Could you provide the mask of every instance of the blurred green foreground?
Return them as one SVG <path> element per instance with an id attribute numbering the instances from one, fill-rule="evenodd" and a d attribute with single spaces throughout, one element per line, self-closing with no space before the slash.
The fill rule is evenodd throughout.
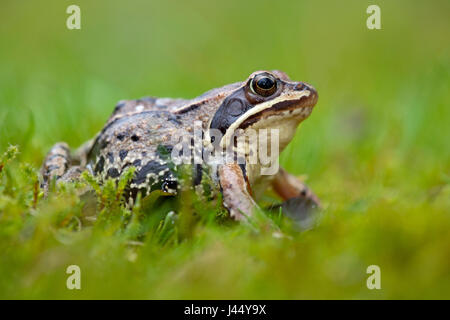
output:
<path id="1" fill-rule="evenodd" d="M 450 28 L 450 2 L 388 1 L 186 1 L 24 1 L 2 0 L 0 12 L 0 298 L 63 299 L 95 298 L 180 299 L 293 299 L 316 298 L 361 299 L 450 298 Z M 323 201 L 325 210 L 319 214 L 314 228 L 301 232 L 289 220 L 276 215 L 272 217 L 292 239 L 275 239 L 226 220 L 220 203 L 204 203 L 184 194 L 177 219 L 168 214 L 172 206 L 155 199 L 149 207 L 143 202 L 130 212 L 120 205 L 120 191 L 107 185 L 98 188 L 99 202 L 79 198 L 73 194 L 79 186 L 70 185 L 44 199 L 38 188 L 37 171 L 47 150 L 57 141 L 66 141 L 75 148 L 99 131 L 118 100 L 147 96 L 194 97 L 212 88 L 245 79 L 253 70 L 281 69 L 293 79 L 308 82 L 319 91 L 319 102 L 311 117 L 302 124 L 295 139 L 282 154 L 281 164 L 292 173 L 307 176 L 307 181 Z M 66 29 L 66 7 L 72 3 L 81 6 L 81 30 Z M 77 264 L 81 269 L 81 290 L 66 289 L 66 267 Z M 382 30 L 366 29 L 367 5 L 380 5 Z M 366 285 L 368 265 L 378 265 L 381 270 L 381 290 L 369 290 Z M 99 214 L 95 222 L 86 218 L 87 212 Z"/>

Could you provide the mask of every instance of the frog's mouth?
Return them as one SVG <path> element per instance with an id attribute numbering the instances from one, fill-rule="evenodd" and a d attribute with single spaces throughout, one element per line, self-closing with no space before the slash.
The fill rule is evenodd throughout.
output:
<path id="1" fill-rule="evenodd" d="M 238 128 L 241 129 L 245 129 L 259 122 L 263 122 L 261 124 L 269 120 L 274 117 L 279 118 L 289 118 L 293 119 L 296 118 L 300 121 L 306 118 L 311 112 L 313 108 L 317 101 L 317 94 L 311 91 L 309 95 L 304 95 L 299 98 L 295 98 L 290 100 L 286 100 L 273 104 L 273 105 L 247 117 L 241 123 Z M 260 126 L 264 128 L 264 125 Z"/>
<path id="2" fill-rule="evenodd" d="M 269 128 L 275 123 L 279 124 L 287 120 L 291 120 L 298 125 L 299 123 L 310 115 L 314 106 L 317 102 L 318 98 L 317 92 L 312 87 L 307 87 L 307 89 L 299 91 L 293 90 L 279 96 L 272 100 L 267 101 L 257 105 L 253 108 L 249 110 L 235 121 L 227 130 L 222 143 L 224 143 L 239 129 L 245 130 L 249 128 L 256 129 Z"/>

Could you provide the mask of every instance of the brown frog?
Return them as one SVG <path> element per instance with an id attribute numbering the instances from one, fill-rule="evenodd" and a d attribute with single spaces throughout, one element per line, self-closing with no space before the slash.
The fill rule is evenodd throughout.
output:
<path id="1" fill-rule="evenodd" d="M 222 193 L 224 205 L 235 220 L 242 220 L 251 216 L 257 207 L 256 201 L 269 186 L 284 200 L 303 207 L 305 203 L 312 207 L 319 206 L 319 200 L 304 183 L 281 168 L 275 167 L 275 172 L 264 174 L 266 168 L 254 155 L 261 151 L 261 140 L 265 143 L 265 154 L 273 150 L 281 152 L 292 139 L 299 124 L 310 115 L 318 99 L 317 91 L 307 83 L 291 81 L 287 75 L 280 71 L 258 71 L 253 73 L 244 81 L 213 89 L 191 100 L 149 97 L 136 100 L 120 101 L 104 127 L 94 138 L 72 153 L 66 143 L 58 143 L 48 153 L 42 167 L 43 187 L 47 189 L 51 181 L 72 181 L 78 179 L 82 170 L 88 170 L 102 181 L 109 178 L 118 179 L 128 167 L 136 167 L 135 174 L 126 192 L 131 204 L 139 192 L 144 196 L 155 190 L 162 190 L 166 195 L 175 196 L 184 184 L 188 184 L 199 192 L 203 192 L 202 183 L 206 181 Z M 178 174 L 179 165 L 172 161 L 177 156 L 186 159 L 181 150 L 194 151 L 187 157 L 192 165 L 192 180 L 182 180 Z M 221 150 L 216 153 L 222 156 L 231 149 L 231 161 L 192 162 L 194 152 L 201 157 L 204 150 Z M 188 148 L 179 147 L 180 140 L 194 133 L 194 123 L 199 123 L 201 133 L 197 137 L 201 142 L 193 142 L 193 136 L 187 139 Z M 264 140 L 257 136 L 259 132 L 265 133 Z M 245 137 L 240 144 L 236 142 L 240 137 Z M 276 150 L 272 137 L 276 137 Z M 249 139 L 256 136 L 256 140 Z"/>

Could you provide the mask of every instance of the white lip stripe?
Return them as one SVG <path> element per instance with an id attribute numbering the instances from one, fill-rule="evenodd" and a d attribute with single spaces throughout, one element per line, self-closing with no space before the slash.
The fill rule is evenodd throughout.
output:
<path id="1" fill-rule="evenodd" d="M 220 142 L 220 146 L 223 147 L 225 146 L 225 141 L 227 141 L 236 129 L 249 117 L 264 110 L 269 108 L 275 104 L 279 102 L 285 101 L 298 100 L 304 96 L 308 96 L 312 93 L 308 90 L 304 90 L 298 92 L 294 91 L 283 94 L 272 100 L 267 101 L 262 103 L 251 109 L 242 115 L 227 129 L 226 133 Z"/>

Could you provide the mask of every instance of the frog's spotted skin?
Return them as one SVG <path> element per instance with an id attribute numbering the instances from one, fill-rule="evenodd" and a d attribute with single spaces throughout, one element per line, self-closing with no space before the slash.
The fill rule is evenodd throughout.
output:
<path id="1" fill-rule="evenodd" d="M 281 71 L 260 71 L 252 74 L 247 80 L 211 90 L 192 100 L 148 97 L 136 100 L 125 100 L 118 103 L 104 127 L 94 139 L 83 146 L 72 156 L 68 147 L 65 143 L 56 144 L 48 154 L 41 170 L 45 188 L 53 178 L 64 181 L 76 179 L 81 171 L 87 169 L 103 180 L 110 178 L 118 179 L 127 167 L 133 166 L 137 169 L 129 187 L 129 194 L 133 199 L 139 191 L 145 194 L 155 190 L 161 190 L 174 196 L 182 183 L 178 178 L 177 169 L 170 160 L 170 154 L 174 146 L 173 138 L 180 129 L 192 134 L 194 121 L 200 121 L 205 134 L 210 128 L 221 130 L 223 137 L 221 144 L 238 129 L 268 129 L 275 128 L 280 130 L 280 148 L 283 149 L 292 138 L 299 123 L 309 116 L 317 100 L 317 93 L 312 87 L 302 82 L 293 82 Z M 226 164 L 210 170 L 206 164 L 193 166 L 194 185 L 199 185 L 206 172 L 211 172 L 213 183 L 222 190 L 224 197 L 224 204 L 230 211 L 231 216 L 241 220 L 243 213 L 251 216 L 251 210 L 257 205 L 250 194 L 260 195 L 270 183 L 284 200 L 288 196 L 314 198 L 314 203 L 318 205 L 318 200 L 303 184 L 283 170 L 273 177 L 260 175 L 260 165 L 250 165 L 247 161 L 244 165 Z M 206 135 L 203 146 L 211 143 Z M 252 151 L 257 152 L 257 146 L 252 146 Z"/>
<path id="2" fill-rule="evenodd" d="M 200 120 L 207 126 L 209 107 L 214 108 L 220 101 L 220 97 L 226 92 L 233 89 L 237 85 L 232 85 L 220 90 L 216 89 L 203 95 L 201 99 L 186 100 L 182 99 L 156 98 L 149 97 L 136 100 L 120 101 L 103 129 L 97 136 L 90 150 L 87 154 L 86 165 L 93 173 L 105 179 L 119 177 L 127 167 L 132 166 L 136 167 L 136 174 L 130 185 L 130 192 L 133 197 L 139 190 L 145 194 L 155 190 L 160 190 L 172 194 L 176 194 L 179 187 L 176 176 L 177 167 L 170 166 L 168 156 L 161 151 L 171 153 L 173 146 L 170 141 L 180 128 L 184 128 L 187 132 L 191 132 L 193 121 Z M 194 168 L 196 173 L 202 168 Z"/>
<path id="3" fill-rule="evenodd" d="M 148 191 L 158 189 L 171 193 L 176 193 L 176 179 L 168 167 L 167 158 L 163 157 L 159 147 L 163 146 L 170 150 L 171 146 L 166 144 L 170 141 L 171 135 L 175 134 L 176 129 L 175 118 L 172 114 L 166 111 L 154 111 L 146 110 L 117 117 L 109 123 L 97 138 L 89 155 L 87 165 L 95 174 L 100 176 L 104 179 L 111 178 L 118 178 L 127 166 L 134 166 L 137 170 L 130 186 L 132 190 L 142 189 Z"/>

